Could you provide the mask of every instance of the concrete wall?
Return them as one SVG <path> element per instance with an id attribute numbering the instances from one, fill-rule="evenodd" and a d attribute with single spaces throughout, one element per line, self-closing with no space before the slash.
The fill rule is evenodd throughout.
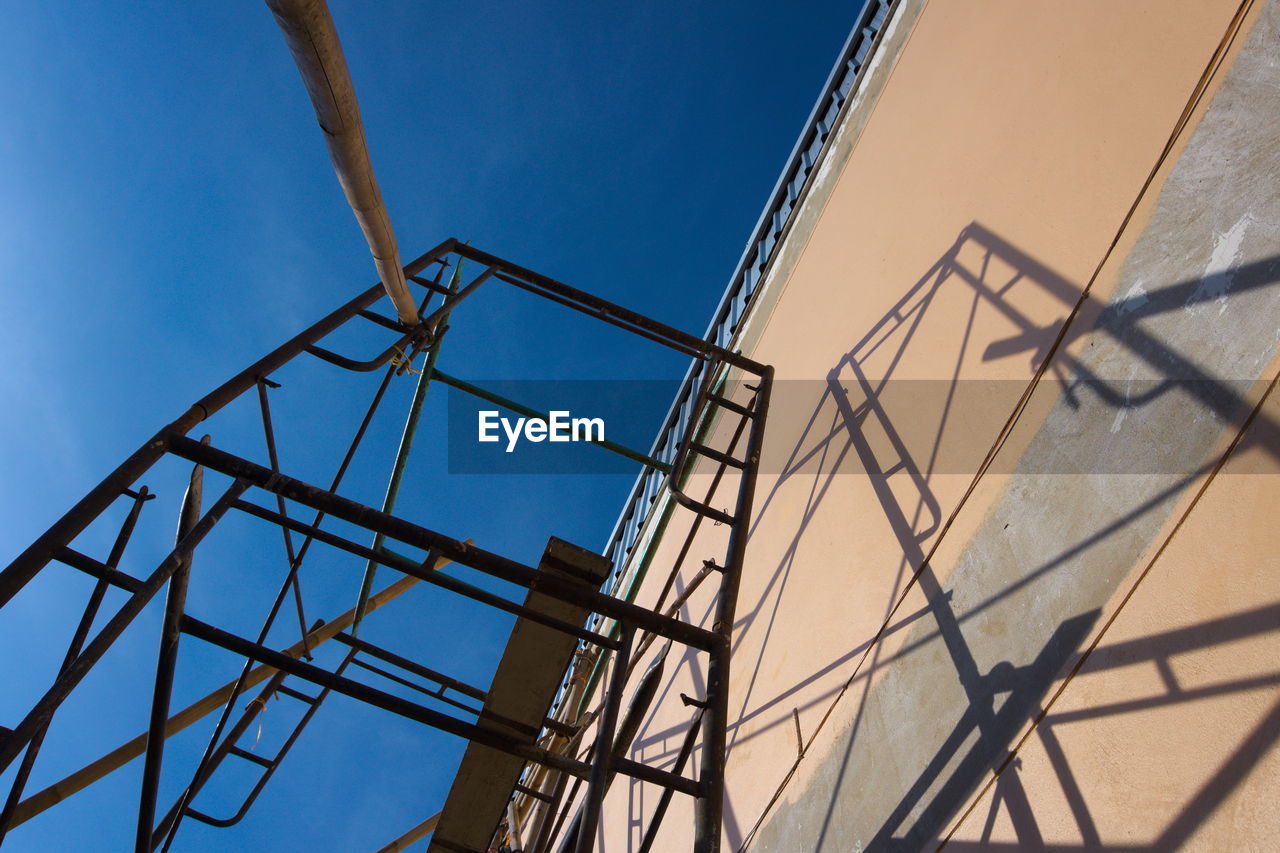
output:
<path id="1" fill-rule="evenodd" d="M 1076 2 L 901 0 L 877 60 L 835 132 L 818 177 L 739 338 L 744 351 L 778 370 L 735 633 L 725 847 L 775 851 L 1036 847 L 1272 849 L 1278 784 L 1280 590 L 1276 523 L 1280 401 L 1266 396 L 1280 363 L 1280 142 L 1280 0 Z M 724 529 L 704 526 L 691 536 L 689 513 L 677 511 L 656 535 L 638 602 L 654 605 L 674 565 L 677 592 L 707 559 L 723 554 Z M 701 695 L 703 663 L 675 648 L 665 686 L 632 751 L 637 760 L 671 762 L 692 714 L 678 694 Z M 619 779 L 604 806 L 603 850 L 635 850 L 658 792 Z M 657 850 L 688 848 L 691 802 L 676 797 Z M 706 623 L 712 591 L 697 590 L 682 616 Z M 736 485 L 729 478 L 710 501 L 727 506 Z M 710 444 L 726 447 L 731 423 L 720 423 Z M 689 493 L 707 489 L 707 472 L 695 474 Z"/>

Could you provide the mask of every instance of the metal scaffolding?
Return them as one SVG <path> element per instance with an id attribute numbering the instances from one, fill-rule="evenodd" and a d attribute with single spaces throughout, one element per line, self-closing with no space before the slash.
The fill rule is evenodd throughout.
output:
<path id="1" fill-rule="evenodd" d="M 333 692 L 468 740 L 467 752 L 443 809 L 383 849 L 398 850 L 433 831 L 430 851 L 483 851 L 496 844 L 528 851 L 591 851 L 609 783 L 619 773 L 663 790 L 643 847 L 648 850 L 671 797 L 678 793 L 696 799 L 696 851 L 717 851 L 720 845 L 732 631 L 773 368 L 450 238 L 404 268 L 405 279 L 420 290 L 418 323 L 411 325 L 371 310 L 385 289 L 373 286 L 224 383 L 151 437 L 0 573 L 0 608 L 5 608 L 40 573 L 59 563 L 97 579 L 51 687 L 10 730 L 0 731 L 0 772 L 19 762 L 0 820 L 0 835 L 136 757 L 144 756 L 135 851 L 169 849 L 185 818 L 230 828 L 245 816 L 326 698 Z M 550 538 L 540 563 L 533 567 L 393 514 L 396 493 L 427 384 L 434 380 L 535 417 L 538 411 L 442 373 L 435 362 L 454 310 L 482 287 L 516 287 L 695 359 L 700 381 L 678 442 L 663 436 L 647 453 L 599 442 L 661 477 L 659 489 L 685 512 L 729 526 L 727 553 L 707 560 L 693 587 L 718 574 L 717 600 L 710 629 L 677 618 L 682 597 L 649 610 L 616 594 L 617 560 Z M 56 711 L 141 612 L 164 589 L 165 601 L 147 733 L 44 790 L 28 796 L 24 789 Z M 496 674 L 487 689 L 474 686 L 358 637 L 359 620 L 418 582 L 431 585 L 517 617 Z M 281 471 L 269 398 L 275 372 L 298 357 L 318 358 L 332 369 L 372 374 L 373 400 L 328 486 L 316 486 Z M 231 513 L 258 519 L 282 531 L 287 572 L 256 636 L 245 637 L 197 619 L 186 611 L 186 592 L 202 542 Z M 637 677 L 635 663 L 657 637 L 706 655 L 707 677 L 675 769 L 666 770 L 628 758 L 632 740 L 661 678 L 664 654 Z M 341 496 L 338 490 L 393 376 L 409 371 L 420 356 L 424 362 L 381 510 Z M 145 577 L 127 573 L 120 565 L 140 514 L 157 496 L 137 483 L 167 457 L 193 464 L 172 551 Z M 354 556 L 366 565 L 357 607 L 330 622 L 307 625 L 299 569 L 315 543 Z M 244 659 L 238 679 L 174 714 L 171 695 L 183 637 L 193 637 Z M 257 396 L 269 464 L 261 464 L 188 434 L 238 398 Z M 157 802 L 166 738 L 215 711 L 220 713 L 202 757 L 179 797 L 161 814 Z M 196 806 L 197 796 L 216 770 L 230 758 L 256 765 L 260 774 L 237 810 L 217 818 Z M 290 698 L 297 717 L 276 754 L 263 756 L 240 744 L 270 697 Z M 713 490 L 727 471 L 737 472 L 737 499 L 730 511 L 686 494 L 689 473 L 698 458 L 713 474 Z M 110 553 L 100 560 L 77 549 L 77 536 L 121 501 L 128 508 Z M 572 713 L 584 694 L 566 694 L 564 684 L 611 657 L 610 674 L 595 716 Z M 380 352 L 370 359 L 350 358 L 322 345 L 326 337 L 349 326 L 380 336 Z M 452 562 L 528 590 L 523 602 L 509 599 L 441 570 Z M 291 598 L 301 639 L 282 651 L 266 645 L 268 633 Z M 448 713 L 372 686 L 355 675 L 370 673 L 443 702 L 459 713 Z M 309 661 L 311 650 L 330 639 L 346 647 L 340 665 L 329 670 Z M 710 423 L 731 417 L 739 423 L 727 450 L 707 445 Z M 372 593 L 376 567 L 391 569 L 402 576 L 382 592 Z M 227 485 L 205 508 L 205 475 L 215 475 Z M 111 587 L 128 594 L 113 614 L 100 613 Z M 702 745 L 696 778 L 684 773 L 696 742 Z M 239 698 L 259 684 L 263 686 L 236 717 Z M 352 540 L 353 527 L 371 536 L 371 546 Z M 416 549 L 426 558 L 406 556 L 395 547 Z M 606 634 L 591 619 L 615 622 Z"/>

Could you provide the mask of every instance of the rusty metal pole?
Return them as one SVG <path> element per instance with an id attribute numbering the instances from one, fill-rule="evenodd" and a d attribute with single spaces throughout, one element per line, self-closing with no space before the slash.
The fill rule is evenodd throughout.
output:
<path id="1" fill-rule="evenodd" d="M 192 562 L 192 554 L 187 553 L 169 581 L 158 656 L 144 763 L 135 846 L 136 853 L 149 853 L 166 737 L 165 728 L 168 716 L 181 636 L 181 629 Z M 194 528 L 200 517 L 203 488 L 203 466 L 195 465 L 192 469 L 181 507 L 175 541 L 180 543 Z M 206 434 L 200 441 L 207 446 L 211 437 Z"/>
<path id="2" fill-rule="evenodd" d="M 269 375 L 378 300 L 384 290 L 380 285 L 369 288 L 249 366 L 202 398 L 144 444 L 90 491 L 0 572 L 0 610 L 50 562 L 59 547 L 67 545 L 167 452 L 166 436 L 175 432 L 184 434 L 256 385 L 259 377 Z M 415 275 L 453 250 L 458 242 L 451 237 L 410 263 L 405 273 Z"/>
<path id="3" fill-rule="evenodd" d="M 29 745 L 13 781 L 0 816 L 0 847 L 12 825 L 24 790 L 48 729 L 47 725 L 36 733 Z M 104 578 L 97 581 L 71 641 L 59 672 L 64 672 L 80 653 L 96 618 L 109 586 L 108 581 Z M 134 501 L 117 535 L 105 565 L 110 569 L 117 569 L 132 535 L 145 502 L 154 497 L 144 484 L 134 495 Z"/>
<path id="4" fill-rule="evenodd" d="M 8 737 L 0 743 L 0 768 L 6 768 L 12 760 L 48 722 L 56 710 L 129 625 L 168 581 L 196 547 L 247 488 L 249 483 L 237 480 L 139 587 L 137 591 L 99 631 L 93 640 L 60 675 Z"/>
<path id="5" fill-rule="evenodd" d="M 144 752 L 148 733 L 144 732 L 107 754 L 21 802 L 14 811 L 11 825 L 16 826 L 32 818 L 125 765 Z M 235 683 L 234 679 L 168 718 L 165 729 L 166 737 L 176 734 L 224 705 L 230 697 Z M 306 648 L 314 649 L 347 628 L 354 619 L 354 608 L 310 632 L 305 641 L 299 641 L 282 652 L 293 658 L 300 657 Z M 371 612 L 397 597 L 419 582 L 419 578 L 404 576 L 370 598 L 368 610 Z M 277 670 L 265 665 L 252 670 L 244 683 L 245 690 L 271 677 Z M 440 566 L 452 562 L 442 558 Z"/>
<path id="6" fill-rule="evenodd" d="M 581 821 L 576 823 L 573 844 L 574 853 L 591 853 L 615 757 L 615 738 L 629 664 L 634 631 L 630 626 L 622 630 L 621 646 L 615 654 L 610 689 L 606 697 L 603 710 L 597 730 L 597 740 L 593 751 L 591 772 Z"/>
<path id="7" fill-rule="evenodd" d="M 772 366 L 765 366 L 760 377 L 753 425 L 749 436 L 737 505 L 733 514 L 734 524 L 730 535 L 729 552 L 722 578 L 712 629 L 719 639 L 719 645 L 710 651 L 702 721 L 703 751 L 699 777 L 701 790 L 695 809 L 694 853 L 719 853 L 721 846 L 728 719 L 732 633 L 741 575 L 745 558 L 755 487 L 763 441 L 763 427 L 768 408 L 773 372 Z"/>

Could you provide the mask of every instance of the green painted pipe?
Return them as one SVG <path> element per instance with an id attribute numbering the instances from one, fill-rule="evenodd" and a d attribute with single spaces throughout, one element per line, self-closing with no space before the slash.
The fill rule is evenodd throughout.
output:
<path id="1" fill-rule="evenodd" d="M 445 331 L 449 315 L 444 313 L 437 324 L 439 331 L 428 352 L 424 367 L 419 376 L 397 452 L 382 509 L 383 513 L 391 513 L 394 508 L 403 478 L 412 444 Z M 370 559 L 366 565 L 356 606 L 356 611 L 350 634 L 356 636 L 367 606 L 377 571 L 377 562 Z M 461 279 L 462 259 L 459 258 L 448 286 L 450 293 L 456 293 Z M 384 538 L 382 533 L 376 533 L 372 547 L 376 553 L 382 546 Z"/>

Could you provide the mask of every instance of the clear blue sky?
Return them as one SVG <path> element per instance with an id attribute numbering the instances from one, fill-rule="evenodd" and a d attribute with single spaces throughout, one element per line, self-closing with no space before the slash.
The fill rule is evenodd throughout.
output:
<path id="1" fill-rule="evenodd" d="M 373 281 L 372 264 L 334 177 L 308 101 L 270 13 L 258 2 L 89 4 L 46 0 L 8 4 L 0 36 L 0 412 L 0 564 L 11 558 L 145 438 L 218 383 Z M 701 333 L 861 4 L 830 2 L 476 3 L 342 2 L 331 4 L 359 95 L 375 167 L 406 259 L 450 235 L 693 332 Z M 358 850 L 378 847 L 440 806 L 462 743 L 336 697 L 327 704 L 246 821 L 233 831 L 185 823 L 176 849 Z M 448 476 L 437 449 L 444 438 L 442 395 L 436 392 L 411 468 L 401 512 L 423 524 L 532 563 L 550 534 L 601 548 L 632 479 L 627 476 Z M 494 298 L 461 311 L 441 365 L 464 377 L 497 379 L 666 378 L 682 375 L 683 362 L 591 325 L 550 326 L 565 317 L 524 300 Z M 27 791 L 36 790 L 144 729 L 160 614 L 156 602 L 60 714 Z M 0 723 L 11 726 L 52 676 L 90 585 L 71 570 L 56 565 L 0 615 Z M 483 683 L 509 625 L 418 589 L 370 621 L 367 636 L 436 667 Z M 299 367 L 273 400 L 297 432 L 281 438 L 284 469 L 314 481 L 326 480 L 372 386 Z M 281 576 L 279 544 L 254 552 L 244 522 L 200 556 L 192 582 L 190 612 L 225 627 L 251 634 Z M 140 760 L 11 834 L 6 850 L 123 850 L 132 843 Z M 162 493 L 123 566 L 146 574 L 169 546 L 182 473 L 177 467 L 144 481 Z M 360 566 L 326 555 L 304 570 L 310 617 L 331 617 L 351 604 Z M 177 708 L 234 675 L 237 662 L 186 639 L 173 703 Z M 211 719 L 169 742 L 160 808 L 166 808 L 208 736 Z M 379 473 L 388 464 L 410 387 L 395 385 L 386 423 L 372 435 L 368 468 Z M 256 453 L 251 408 L 231 411 L 214 442 Z M 230 802 L 249 777 L 236 771 L 209 790 L 208 811 Z M 377 504 L 380 483 L 357 477 L 344 493 Z M 111 534 L 104 526 L 82 537 L 81 549 L 103 557 Z M 265 719 L 264 747 L 294 711 L 274 704 Z"/>

